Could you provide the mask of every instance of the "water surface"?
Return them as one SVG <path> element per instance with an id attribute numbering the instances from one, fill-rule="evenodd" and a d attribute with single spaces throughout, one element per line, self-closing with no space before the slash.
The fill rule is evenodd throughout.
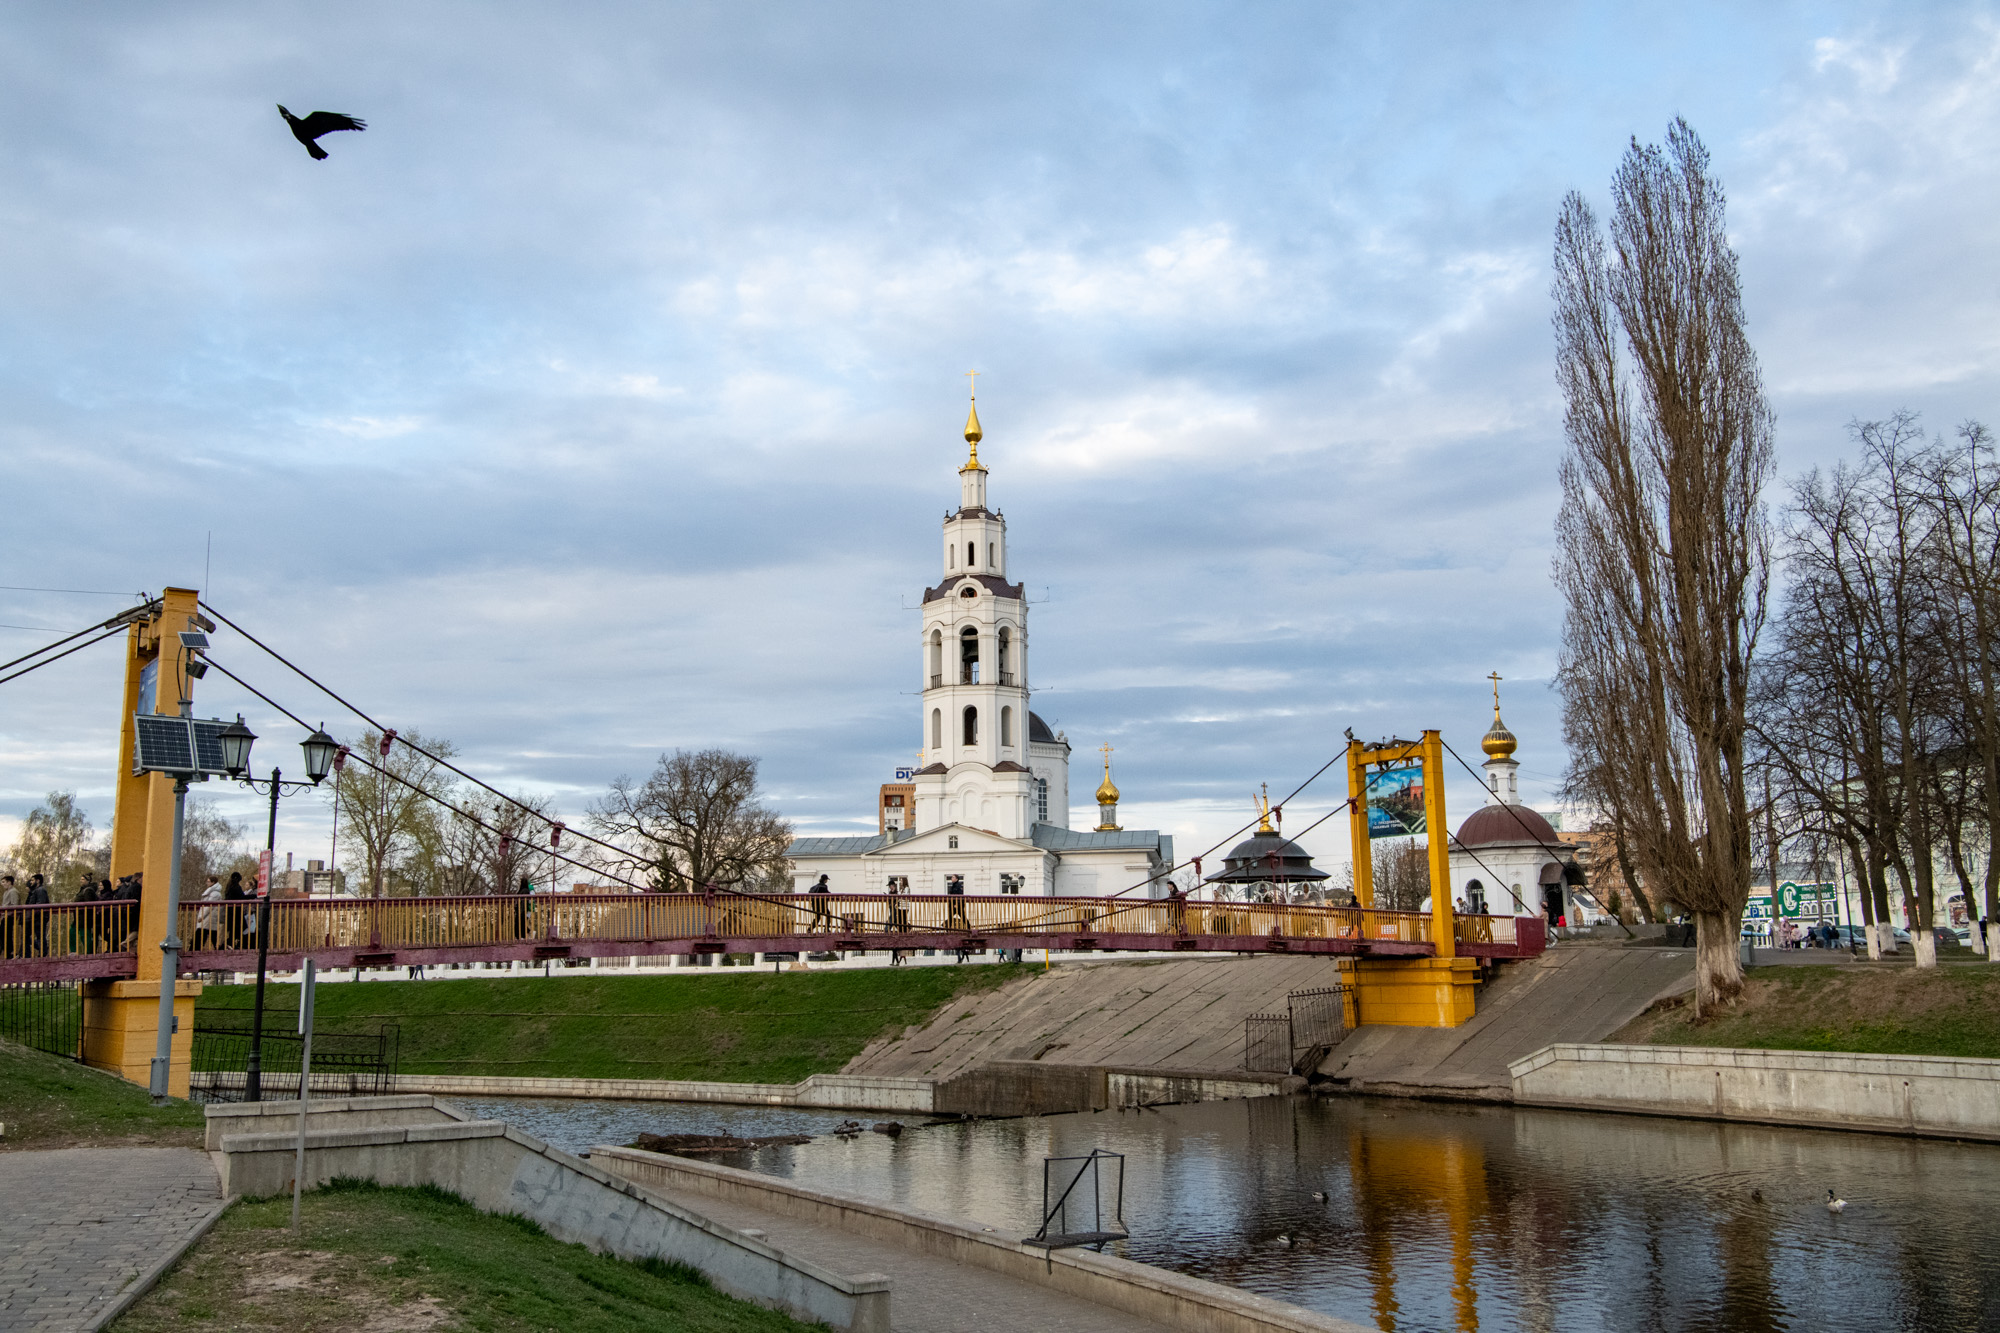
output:
<path id="1" fill-rule="evenodd" d="M 832 1191 L 875 1198 L 1024 1237 L 1038 1225 L 1043 1157 L 1102 1149 L 1126 1154 L 1123 1220 L 1132 1237 L 1110 1251 L 1385 1329 L 1675 1333 L 1685 1330 L 1904 1330 L 1931 1333 L 2000 1328 L 2000 1147 L 1628 1116 L 1350 1098 L 1294 1097 L 948 1125 L 763 1150 L 720 1160 Z M 849 1113 L 777 1109 L 493 1099 L 475 1105 L 569 1148 L 629 1140 L 637 1132 L 822 1133 Z M 1850 1202 L 1837 1217 L 1822 1206 L 1829 1186 Z"/>

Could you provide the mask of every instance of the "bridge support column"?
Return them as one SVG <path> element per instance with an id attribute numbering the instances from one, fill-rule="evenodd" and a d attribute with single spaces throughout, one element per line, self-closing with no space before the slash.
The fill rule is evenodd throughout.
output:
<path id="1" fill-rule="evenodd" d="M 1466 1022 L 1474 1015 L 1474 989 L 1479 975 L 1476 958 L 1358 959 L 1349 975 L 1355 1000 L 1355 1017 L 1359 1024 L 1451 1028 Z"/>
<path id="2" fill-rule="evenodd" d="M 83 1059 L 87 1065 L 110 1072 L 143 1086 L 149 1084 L 151 1060 L 156 1053 L 161 983 L 156 980 L 101 980 L 82 983 Z M 169 1095 L 179 1098 L 189 1097 L 191 1048 L 195 1019 L 195 1002 L 203 988 L 199 980 L 179 980 L 175 986 L 173 1007 L 177 1030 L 172 1035 L 169 1081 Z"/>

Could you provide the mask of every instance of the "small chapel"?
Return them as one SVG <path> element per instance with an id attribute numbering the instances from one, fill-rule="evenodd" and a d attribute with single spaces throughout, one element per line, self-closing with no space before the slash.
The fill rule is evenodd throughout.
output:
<path id="1" fill-rule="evenodd" d="M 1033 713 L 1026 588 L 1010 578 L 1005 514 L 988 506 L 988 471 L 977 454 L 983 435 L 974 399 L 964 432 L 969 458 L 959 470 L 959 506 L 943 520 L 939 581 L 923 592 L 919 616 L 921 763 L 904 781 L 882 786 L 875 836 L 796 838 L 788 852 L 800 892 L 826 876 L 832 892 L 1054 896 L 1165 895 L 1174 859 L 1171 835 L 1120 827 L 1108 744 L 1095 797 L 1099 818 L 1094 829 L 1071 829 L 1069 805 L 1070 742 Z"/>
<path id="2" fill-rule="evenodd" d="M 1498 677 L 1494 676 L 1494 722 L 1481 741 L 1485 755 L 1486 804 L 1460 824 L 1449 859 L 1454 898 L 1468 913 L 1542 916 L 1552 925 L 1580 925 L 1588 908 L 1573 891 L 1581 881 L 1575 860 L 1578 844 L 1564 840 L 1544 815 L 1521 803 L 1518 784 L 1517 738 L 1500 717 Z"/>

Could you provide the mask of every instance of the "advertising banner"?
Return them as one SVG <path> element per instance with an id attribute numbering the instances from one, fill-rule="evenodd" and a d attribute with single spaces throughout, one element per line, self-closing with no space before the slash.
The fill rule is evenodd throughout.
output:
<path id="1" fill-rule="evenodd" d="M 266 895 L 270 892 L 272 875 L 272 862 L 273 852 L 268 848 L 258 851 L 257 891 L 259 895 Z"/>
<path id="2" fill-rule="evenodd" d="M 1396 837 L 1420 835 L 1426 832 L 1423 773 L 1420 766 L 1373 771 L 1367 775 L 1365 791 L 1369 838 Z"/>

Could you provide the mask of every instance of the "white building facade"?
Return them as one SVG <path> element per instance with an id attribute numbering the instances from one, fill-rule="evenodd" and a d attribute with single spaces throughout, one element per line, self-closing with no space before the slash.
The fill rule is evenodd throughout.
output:
<path id="1" fill-rule="evenodd" d="M 920 722 L 924 762 L 910 780 L 914 788 L 907 827 L 871 837 L 799 838 L 791 848 L 795 884 L 801 891 L 825 875 L 833 892 L 882 893 L 891 885 L 910 893 L 1097 895 L 1134 889 L 1139 896 L 1161 896 L 1173 859 L 1171 838 L 1152 830 L 1124 830 L 1115 823 L 1118 792 L 1106 772 L 1098 793 L 1101 821 L 1090 833 L 1069 830 L 1069 741 L 1032 712 L 1028 607 L 1023 584 L 1010 581 L 1005 515 L 988 507 L 988 472 L 976 454 L 982 433 L 974 407 L 966 424 L 969 460 L 959 471 L 961 506 L 942 523 L 941 581 L 925 590 L 920 613 Z"/>

